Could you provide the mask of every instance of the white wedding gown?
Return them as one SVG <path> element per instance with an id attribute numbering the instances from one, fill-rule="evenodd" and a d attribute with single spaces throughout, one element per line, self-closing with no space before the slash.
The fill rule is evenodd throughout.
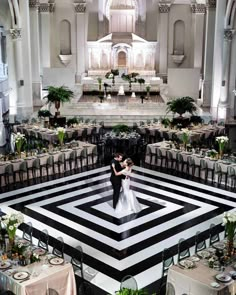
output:
<path id="1" fill-rule="evenodd" d="M 133 213 L 137 213 L 141 211 L 143 209 L 142 208 L 136 197 L 134 193 L 130 188 L 130 179 L 131 171 L 127 171 L 126 169 L 123 169 L 122 172 L 123 175 L 127 175 L 125 179 L 122 179 L 122 190 L 120 193 L 120 195 L 118 203 L 115 210 L 117 212 L 132 211 Z"/>

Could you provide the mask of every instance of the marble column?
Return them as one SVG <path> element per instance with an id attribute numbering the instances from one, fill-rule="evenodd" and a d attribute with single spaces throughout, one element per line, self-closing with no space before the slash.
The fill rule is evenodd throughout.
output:
<path id="1" fill-rule="evenodd" d="M 31 0 L 29 1 L 30 13 L 30 25 L 31 53 L 32 75 L 32 82 L 33 102 L 33 106 L 41 106 L 42 104 L 41 98 L 42 94 L 42 86 L 40 74 L 41 70 L 40 69 L 40 41 L 39 36 L 40 38 L 39 31 L 39 8 L 40 4 L 38 0 Z"/>
<path id="2" fill-rule="evenodd" d="M 203 106 L 206 107 L 210 107 L 211 103 L 212 82 L 213 64 L 213 55 L 212 53 L 214 49 L 214 38 L 215 22 L 216 4 L 216 0 L 209 0 L 207 5 L 206 8 L 206 14 L 205 35 L 205 51 L 204 60 L 203 87 L 202 96 L 203 102 Z"/>
<path id="3" fill-rule="evenodd" d="M 76 73 L 75 82 L 77 83 L 81 83 L 81 81 L 82 77 L 85 72 L 85 58 L 86 56 L 85 51 L 87 46 L 86 45 L 86 25 L 87 21 L 86 14 L 86 4 L 85 2 L 81 2 L 77 3 L 77 1 L 74 5 L 76 16 Z"/>
<path id="4" fill-rule="evenodd" d="M 159 4 L 159 13 L 160 18 L 159 33 L 160 53 L 160 57 L 159 70 L 160 74 L 162 74 L 167 75 L 168 65 L 168 30 L 169 18 L 170 4 Z"/>
<path id="5" fill-rule="evenodd" d="M 204 31 L 204 19 L 206 10 L 206 6 L 203 4 L 193 4 L 191 5 L 192 15 L 192 22 L 193 36 L 192 34 L 193 40 L 193 67 L 196 68 L 200 68 L 200 72 L 202 72 L 202 59 L 203 51 Z"/>
<path id="6" fill-rule="evenodd" d="M 12 38 L 14 53 L 15 73 L 16 79 L 17 85 L 16 83 L 17 91 L 16 111 L 16 115 L 17 119 L 21 120 L 25 117 L 24 112 L 25 114 L 25 107 L 26 107 L 24 99 L 24 75 L 23 66 L 22 59 L 23 61 L 22 47 L 21 28 L 13 28 L 15 29 L 10 29 L 10 33 Z"/>
<path id="7" fill-rule="evenodd" d="M 218 0 L 216 4 L 216 8 L 215 29 L 214 43 L 213 64 L 212 87 L 211 107 L 211 111 L 213 118 L 213 119 L 217 119 L 217 109 L 220 96 L 222 79 L 223 54 L 224 34 L 224 23 L 226 7 L 226 1 L 224 1 Z"/>
<path id="8" fill-rule="evenodd" d="M 51 37 L 51 27 L 50 12 L 52 12 L 54 8 L 53 8 L 52 4 L 48 3 L 40 3 L 39 9 L 40 15 L 41 25 L 40 29 L 41 39 L 41 48 L 40 46 L 41 52 L 41 63 L 42 69 L 45 68 L 50 68 L 51 66 L 51 41 L 50 43 Z"/>
<path id="9" fill-rule="evenodd" d="M 229 110 L 229 97 L 228 93 L 229 87 L 229 75 L 230 67 L 231 49 L 231 45 L 233 37 L 235 31 L 230 29 L 225 29 L 224 32 L 224 37 L 223 54 L 223 58 L 222 77 L 222 81 L 221 85 L 220 98 L 218 106 L 218 118 L 219 120 L 224 119 L 224 121 L 227 117 L 227 113 Z"/>

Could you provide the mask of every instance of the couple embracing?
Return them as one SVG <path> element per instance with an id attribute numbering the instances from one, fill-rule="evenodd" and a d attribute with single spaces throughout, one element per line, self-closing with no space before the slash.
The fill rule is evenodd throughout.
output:
<path id="1" fill-rule="evenodd" d="M 116 212 L 125 211 L 131 211 L 137 213 L 142 210 L 141 206 L 137 200 L 132 190 L 130 190 L 130 176 L 132 171 L 133 161 L 129 158 L 122 162 L 123 155 L 119 153 L 116 153 L 113 160 L 111 162 L 111 176 L 110 180 L 112 184 L 113 188 L 113 207 Z"/>

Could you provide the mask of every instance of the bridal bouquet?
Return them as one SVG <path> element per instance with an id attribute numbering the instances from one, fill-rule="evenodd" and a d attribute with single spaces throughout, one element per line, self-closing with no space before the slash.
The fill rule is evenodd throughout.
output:
<path id="1" fill-rule="evenodd" d="M 60 145 L 62 146 L 63 144 L 65 133 L 65 129 L 62 127 L 58 127 L 57 130 L 56 134 L 57 134 Z"/>

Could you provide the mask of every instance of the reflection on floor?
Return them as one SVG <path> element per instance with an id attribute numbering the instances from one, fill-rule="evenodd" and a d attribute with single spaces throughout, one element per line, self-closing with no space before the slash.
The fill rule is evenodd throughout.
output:
<path id="1" fill-rule="evenodd" d="M 110 174 L 109 166 L 89 171 L 4 193 L 0 195 L 0 208 L 7 213 L 11 208 L 22 211 L 25 215 L 25 222 L 32 221 L 36 237 L 39 230 L 48 229 L 51 240 L 59 236 L 63 237 L 66 244 L 65 251 L 70 256 L 71 249 L 79 244 L 82 245 L 85 255 L 85 278 L 104 291 L 104 294 L 111 293 L 119 289 L 120 280 L 129 273 L 136 278 L 139 288 L 149 287 L 153 292 L 157 291 L 156 283 L 161 275 L 161 254 L 164 248 L 170 248 L 177 254 L 177 243 L 180 238 L 185 238 L 192 247 L 194 243 L 194 236 L 197 231 L 205 232 L 207 238 L 209 226 L 213 223 L 218 226 L 219 231 L 223 231 L 221 224 L 221 214 L 236 207 L 236 194 L 228 191 L 198 183 L 185 179 L 135 166 L 131 184 L 134 191 L 143 209 L 138 215 L 131 212 L 115 213 L 111 206 L 112 194 L 111 185 L 109 180 Z"/>

